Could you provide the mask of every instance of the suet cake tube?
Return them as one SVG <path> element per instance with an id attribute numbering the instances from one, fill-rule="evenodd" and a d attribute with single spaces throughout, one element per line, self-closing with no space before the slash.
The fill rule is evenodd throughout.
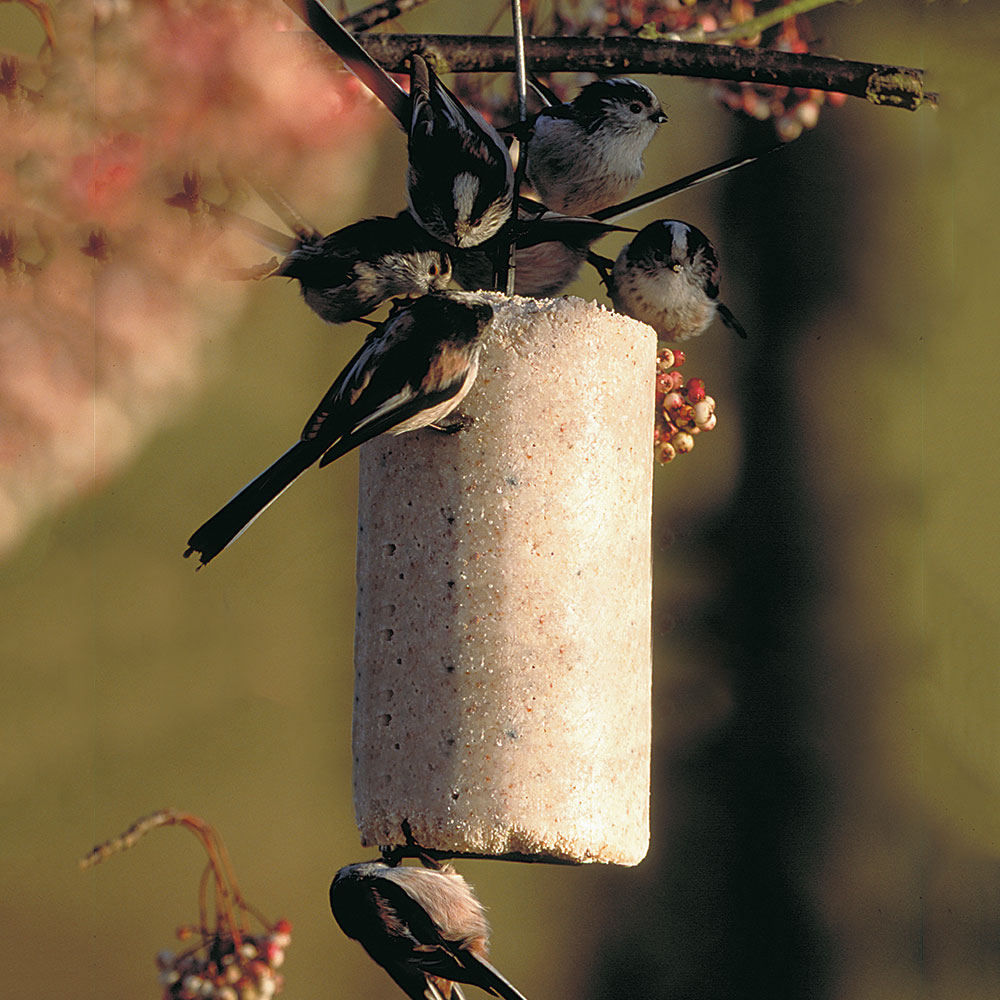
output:
<path id="1" fill-rule="evenodd" d="M 537 300 L 496 296 L 494 325 L 483 350 L 477 381 L 460 408 L 472 424 L 449 436 L 429 431 L 372 440 L 361 447 L 353 740 L 355 808 L 364 844 L 385 847 L 412 841 L 433 852 L 547 861 L 637 864 L 647 851 L 650 753 L 652 440 L 656 339 L 650 327 L 581 299 Z"/>

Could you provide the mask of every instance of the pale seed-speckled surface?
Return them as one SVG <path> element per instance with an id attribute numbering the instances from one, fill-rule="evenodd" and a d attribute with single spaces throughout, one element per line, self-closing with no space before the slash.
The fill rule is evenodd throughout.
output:
<path id="1" fill-rule="evenodd" d="M 651 459 L 656 341 L 651 328 L 581 299 L 534 300 L 496 296 L 496 318 L 481 359 L 478 380 L 460 408 L 474 423 L 451 437 L 428 430 L 370 441 L 361 449 L 353 742 L 356 814 L 364 843 L 381 846 L 403 844 L 402 822 L 407 820 L 417 844 L 454 853 L 636 864 L 647 853 L 650 743 Z"/>

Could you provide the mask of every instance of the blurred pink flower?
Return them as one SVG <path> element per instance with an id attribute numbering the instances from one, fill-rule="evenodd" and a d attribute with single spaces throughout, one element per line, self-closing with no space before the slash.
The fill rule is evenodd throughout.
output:
<path id="1" fill-rule="evenodd" d="M 0 50 L 0 551 L 15 545 L 38 515 L 97 486 L 132 456 L 198 382 L 204 344 L 235 317 L 247 293 L 243 284 L 219 280 L 220 262 L 230 258 L 239 237 L 221 238 L 212 220 L 165 205 L 165 199 L 181 189 L 183 175 L 200 167 L 208 187 L 221 198 L 240 193 L 250 175 L 297 201 L 355 201 L 368 174 L 366 159 L 384 114 L 359 83 L 288 29 L 303 29 L 283 5 L 268 1 L 110 0 L 91 6 L 60 0 L 31 9 L 50 20 L 55 43 L 33 58 Z"/>

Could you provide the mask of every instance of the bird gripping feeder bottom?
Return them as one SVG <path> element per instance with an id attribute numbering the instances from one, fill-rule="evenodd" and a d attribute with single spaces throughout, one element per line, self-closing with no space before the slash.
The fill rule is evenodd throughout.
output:
<path id="1" fill-rule="evenodd" d="M 535 300 L 494 296 L 495 318 L 480 360 L 478 379 L 459 409 L 472 422 L 450 436 L 429 430 L 372 440 L 361 447 L 353 736 L 355 809 L 363 843 L 385 848 L 413 842 L 433 852 L 525 860 L 637 864 L 646 854 L 649 835 L 652 442 L 656 339 L 650 327 L 581 299 Z"/>

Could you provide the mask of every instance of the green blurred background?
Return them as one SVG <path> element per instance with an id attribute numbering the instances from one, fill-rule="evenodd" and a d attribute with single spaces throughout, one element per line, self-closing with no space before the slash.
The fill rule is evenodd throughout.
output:
<path id="1" fill-rule="evenodd" d="M 718 401 L 719 425 L 691 454 L 656 472 L 654 507 L 656 660 L 653 832 L 650 856 L 635 870 L 461 863 L 491 911 L 495 961 L 529 997 L 996 997 L 1000 991 L 1000 703 L 996 561 L 998 500 L 995 271 L 1000 257 L 997 190 L 1000 21 L 996 4 L 910 1 L 829 7 L 812 19 L 825 51 L 851 58 L 925 67 L 942 107 L 911 114 L 850 101 L 777 159 L 672 201 L 640 222 L 666 214 L 700 225 L 717 242 L 725 267 L 723 295 L 752 334 L 739 343 L 720 326 L 689 348 L 687 373 L 704 376 Z M 293 921 L 285 997 L 397 996 L 394 985 L 331 922 L 325 894 L 334 870 L 362 857 L 351 809 L 350 744 L 356 457 L 304 478 L 231 551 L 198 575 L 179 555 L 190 530 L 282 449 L 356 345 L 360 330 L 329 330 L 305 309 L 291 283 L 258 286 L 242 322 L 210 350 L 201 392 L 108 487 L 47 519 L 0 568 L 4 678 L 2 782 L 4 982 L 10 996 L 155 997 L 154 954 L 193 918 L 201 849 L 181 830 L 156 831 L 132 851 L 82 875 L 75 859 L 151 810 L 171 805 L 203 816 L 223 834 L 247 896 L 269 915 Z M 647 180 L 660 182 L 765 142 L 768 126 L 741 124 L 709 101 L 704 84 L 652 79 L 672 118 L 647 155 Z M 339 205 L 304 206 L 325 230 L 400 205 L 401 136 L 387 132 L 367 203 Z M 404 22 L 410 30 L 479 27 L 457 2 L 439 0 Z M 588 276 L 573 291 L 595 297 L 599 286 Z"/>

